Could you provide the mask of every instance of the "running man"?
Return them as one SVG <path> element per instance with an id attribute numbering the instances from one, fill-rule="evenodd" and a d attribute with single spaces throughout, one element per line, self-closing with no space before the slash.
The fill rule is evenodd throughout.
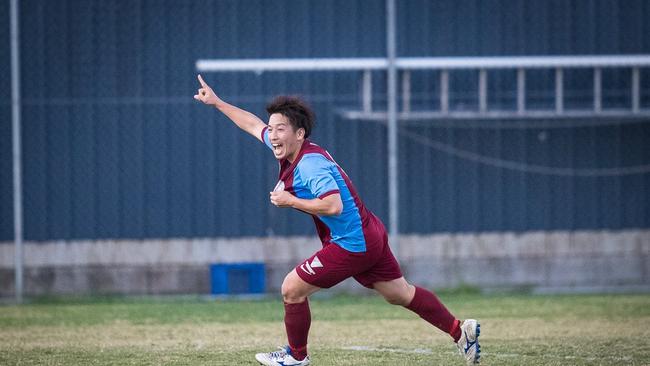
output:
<path id="1" fill-rule="evenodd" d="M 270 195 L 270 202 L 277 207 L 297 209 L 312 216 L 323 247 L 298 265 L 285 277 L 281 288 L 285 312 L 284 321 L 289 345 L 274 352 L 256 354 L 255 359 L 263 365 L 284 366 L 304 366 L 310 364 L 307 348 L 311 318 L 308 297 L 323 288 L 329 288 L 348 278 L 352 277 L 364 286 L 378 292 L 391 304 L 403 306 L 452 337 L 468 364 L 478 363 L 480 355 L 479 341 L 480 326 L 474 318 L 461 321 L 455 318 L 432 292 L 409 284 L 402 275 L 400 268 L 389 247 L 386 230 L 380 219 L 364 206 L 348 176 L 327 151 L 309 140 L 315 119 L 311 108 L 298 97 L 278 96 L 266 107 L 269 116 L 268 125 L 251 113 L 222 101 L 199 74 L 200 87 L 195 99 L 218 109 L 241 129 L 257 138 L 271 149 L 280 166 L 279 180 Z"/>

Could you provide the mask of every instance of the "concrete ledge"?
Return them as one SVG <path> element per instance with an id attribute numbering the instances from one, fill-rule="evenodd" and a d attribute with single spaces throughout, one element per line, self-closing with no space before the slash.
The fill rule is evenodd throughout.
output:
<path id="1" fill-rule="evenodd" d="M 238 238 L 190 239 L 144 240 L 140 241 L 124 240 L 24 242 L 24 267 L 83 265 L 135 265 L 190 264 L 248 262 L 275 262 L 290 259 L 298 260 L 310 255 L 320 248 L 320 243 L 316 237 L 271 237 L 267 238 Z M 0 243 L 0 268 L 14 268 L 14 243 Z"/>
<path id="2" fill-rule="evenodd" d="M 403 270 L 410 282 L 430 288 L 452 287 L 464 284 L 490 288 L 519 287 L 563 289 L 594 288 L 645 288 L 650 281 L 650 230 L 627 230 L 618 232 L 608 231 L 506 233 L 407 235 L 401 236 L 399 259 Z M 209 293 L 209 263 L 266 262 L 267 270 L 267 290 L 278 291 L 284 277 L 294 266 L 321 247 L 316 237 L 269 237 L 263 238 L 170 239 L 166 240 L 118 241 L 114 240 L 25 243 L 25 295 L 63 294 L 182 294 Z M 1 243 L 0 248 L 0 296 L 11 296 L 13 292 L 13 243 Z M 364 291 L 361 286 L 350 280 L 338 286 L 337 290 Z"/>
<path id="3" fill-rule="evenodd" d="M 127 266 L 72 266 L 27 268 L 24 273 L 24 291 L 27 296 L 42 295 L 55 295 L 84 294 L 95 295 L 122 294 L 126 295 L 139 294 L 177 294 L 200 293 L 208 294 L 210 290 L 209 268 L 205 266 Z M 0 296 L 11 296 L 14 292 L 14 274 L 12 270 L 0 269 L 0 281 L 3 285 L 0 289 Z"/>
<path id="4" fill-rule="evenodd" d="M 534 288 L 532 292 L 535 294 L 611 294 L 634 293 L 650 293 L 650 285 L 645 284 L 643 285 L 635 285 L 613 286 L 587 286 L 565 287 L 540 287 Z"/>

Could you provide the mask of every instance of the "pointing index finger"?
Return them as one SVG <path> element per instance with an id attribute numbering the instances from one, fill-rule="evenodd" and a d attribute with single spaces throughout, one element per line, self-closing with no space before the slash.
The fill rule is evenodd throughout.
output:
<path id="1" fill-rule="evenodd" d="M 207 87 L 207 85 L 205 81 L 203 80 L 201 75 L 199 73 L 198 75 L 198 79 L 200 83 L 202 86 L 203 87 Z"/>

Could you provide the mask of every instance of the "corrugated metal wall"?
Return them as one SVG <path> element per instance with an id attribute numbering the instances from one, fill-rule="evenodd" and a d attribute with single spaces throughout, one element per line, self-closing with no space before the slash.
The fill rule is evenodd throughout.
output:
<path id="1" fill-rule="evenodd" d="M 311 221 L 304 215 L 271 207 L 266 196 L 276 180 L 277 167 L 271 154 L 259 142 L 237 130 L 216 112 L 193 102 L 196 86 L 194 64 L 197 58 L 243 58 L 383 56 L 385 52 L 384 1 L 140 1 L 22 0 L 21 5 L 25 235 L 28 240 L 91 238 L 198 237 L 313 233 Z M 650 175 L 591 178 L 541 175 L 497 168 L 462 159 L 400 137 L 401 228 L 403 232 L 476 231 L 650 227 Z M 645 1 L 398 1 L 399 55 L 425 56 L 649 53 L 650 4 Z M 263 105 L 273 94 L 304 94 L 316 108 L 319 123 L 313 138 L 330 150 L 354 180 L 368 206 L 383 218 L 387 218 L 386 131 L 380 123 L 344 120 L 338 112 L 360 106 L 358 73 L 320 73 L 212 74 L 205 77 L 225 99 L 265 117 Z M 406 125 L 402 128 L 453 147 L 502 159 L 554 167 L 592 168 L 626 166 L 650 162 L 650 124 L 644 122 L 612 126 L 569 128 L 462 128 L 437 125 Z M 0 241 L 12 238 L 8 4 L 0 5 L 0 119 Z M 452 74 L 452 107 L 468 108 L 476 104 L 476 74 Z M 424 72 L 413 79 L 414 109 L 430 108 L 437 99 L 437 74 Z M 490 74 L 491 106 L 507 107 L 514 103 L 514 75 L 504 72 Z M 606 106 L 629 103 L 629 77 L 623 72 L 604 73 Z M 552 106 L 552 80 L 546 72 L 531 74 L 529 82 L 530 107 Z M 590 74 L 567 74 L 567 107 L 589 104 Z M 383 108 L 385 82 L 381 73 L 375 73 L 375 108 Z M 649 107 L 650 76 L 643 70 L 643 107 Z"/>
<path id="2" fill-rule="evenodd" d="M 13 237 L 12 168 L 12 147 L 11 143 L 12 139 L 11 101 L 10 42 L 9 1 L 0 2 L 0 240 L 6 240 Z"/>

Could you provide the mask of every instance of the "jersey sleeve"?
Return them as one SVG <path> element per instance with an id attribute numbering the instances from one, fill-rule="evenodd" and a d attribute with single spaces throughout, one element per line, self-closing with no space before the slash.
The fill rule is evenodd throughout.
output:
<path id="1" fill-rule="evenodd" d="M 272 145 L 270 141 L 268 129 L 268 126 L 265 126 L 262 131 L 261 134 L 261 138 L 265 145 L 271 149 L 273 149 Z"/>
<path id="2" fill-rule="evenodd" d="M 298 167 L 302 178 L 313 195 L 321 199 L 332 194 L 340 193 L 339 189 L 331 170 L 334 166 L 334 164 L 323 156 L 315 155 L 314 156 L 304 157 Z"/>

